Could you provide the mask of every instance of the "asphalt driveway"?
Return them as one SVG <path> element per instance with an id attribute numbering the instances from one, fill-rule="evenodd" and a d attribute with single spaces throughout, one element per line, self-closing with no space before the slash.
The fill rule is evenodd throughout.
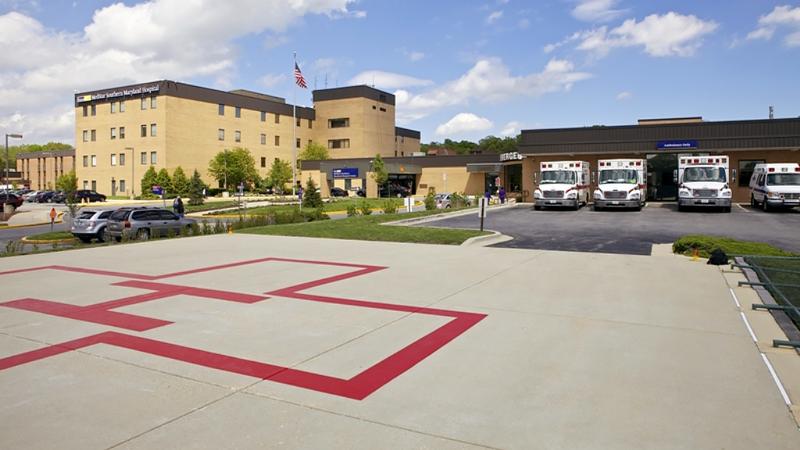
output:
<path id="1" fill-rule="evenodd" d="M 731 213 L 699 210 L 679 213 L 674 203 L 650 203 L 640 212 L 623 210 L 595 211 L 590 207 L 577 211 L 559 210 L 548 210 L 536 211 L 528 204 L 489 213 L 485 221 L 485 228 L 498 231 L 515 239 L 494 246 L 500 247 L 645 255 L 650 254 L 652 244 L 669 243 L 686 234 L 703 234 L 723 236 L 745 240 L 766 242 L 787 250 L 800 253 L 800 210 L 767 213 L 742 206 L 734 206 Z M 479 220 L 474 214 L 433 222 L 425 225 L 458 228 L 479 228 Z"/>

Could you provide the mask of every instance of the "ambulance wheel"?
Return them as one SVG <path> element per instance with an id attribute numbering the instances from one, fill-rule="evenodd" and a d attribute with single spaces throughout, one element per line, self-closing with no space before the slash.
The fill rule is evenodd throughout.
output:
<path id="1" fill-rule="evenodd" d="M 750 204 L 751 208 L 755 208 L 757 205 L 757 204 L 753 195 L 751 194 Z"/>
<path id="2" fill-rule="evenodd" d="M 764 212 L 768 212 L 772 209 L 769 206 L 767 201 L 765 197 L 761 204 L 762 207 Z"/>
<path id="3" fill-rule="evenodd" d="M 642 205 L 640 204 L 634 209 L 638 212 L 642 211 Z"/>
<path id="4" fill-rule="evenodd" d="M 732 212 L 731 211 L 731 207 L 729 206 L 723 208 L 723 212 L 728 213 Z"/>
<path id="5" fill-rule="evenodd" d="M 538 211 L 541 210 L 541 206 L 537 205 L 534 205 L 534 210 Z"/>
<path id="6" fill-rule="evenodd" d="M 679 204 L 678 203 L 678 208 L 677 208 L 679 212 L 683 212 L 685 210 L 683 206 Z"/>
<path id="7" fill-rule="evenodd" d="M 602 211 L 602 207 L 601 207 L 596 204 L 593 206 L 593 210 L 596 211 Z"/>

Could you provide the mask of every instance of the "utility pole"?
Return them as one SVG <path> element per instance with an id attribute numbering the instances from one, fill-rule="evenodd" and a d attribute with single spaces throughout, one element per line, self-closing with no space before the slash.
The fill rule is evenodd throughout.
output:
<path id="1" fill-rule="evenodd" d="M 9 183 L 9 151 L 8 140 L 9 138 L 22 139 L 24 135 L 20 134 L 5 134 L 5 201 L 9 200 L 8 199 Z"/>

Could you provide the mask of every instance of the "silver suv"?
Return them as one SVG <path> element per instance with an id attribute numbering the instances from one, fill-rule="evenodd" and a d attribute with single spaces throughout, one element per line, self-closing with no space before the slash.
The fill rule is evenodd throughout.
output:
<path id="1" fill-rule="evenodd" d="M 97 239 L 100 242 L 104 242 L 109 238 L 106 234 L 107 220 L 114 210 L 81 209 L 73 220 L 70 229 L 72 234 L 83 242 L 88 243 L 93 239 Z"/>
<path id="2" fill-rule="evenodd" d="M 192 219 L 180 217 L 168 210 L 155 207 L 128 207 L 118 209 L 110 215 L 107 225 L 108 235 L 112 237 L 118 242 L 122 240 L 123 235 L 133 239 L 146 240 L 152 237 L 166 236 L 171 232 L 176 235 L 188 232 L 196 221 Z"/>

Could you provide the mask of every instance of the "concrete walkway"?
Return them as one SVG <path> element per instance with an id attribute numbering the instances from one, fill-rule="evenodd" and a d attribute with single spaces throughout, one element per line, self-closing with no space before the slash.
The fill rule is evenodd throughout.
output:
<path id="1" fill-rule="evenodd" d="M 99 448 L 411 448 L 630 449 L 653 448 L 798 449 L 799 429 L 775 384 L 732 299 L 727 271 L 672 255 L 637 256 L 236 235 L 215 235 L 0 259 L 0 448 L 84 449 Z M 787 389 L 794 402 L 800 387 L 786 376 Z"/>

